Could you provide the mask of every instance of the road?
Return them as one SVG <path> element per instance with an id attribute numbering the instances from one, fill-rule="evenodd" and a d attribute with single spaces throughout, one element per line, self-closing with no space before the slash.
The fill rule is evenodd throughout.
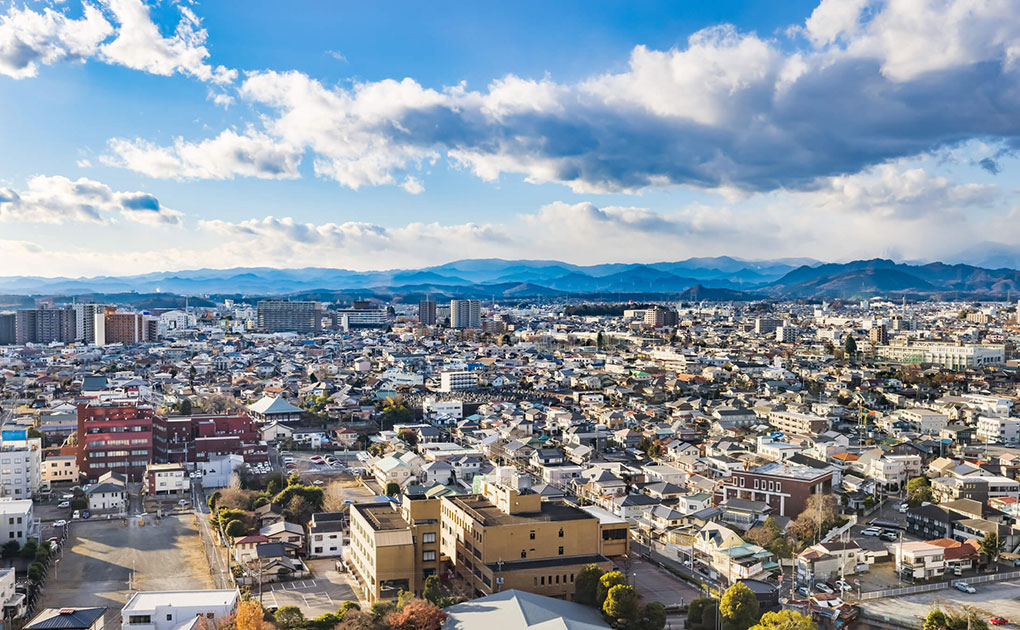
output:
<path id="1" fill-rule="evenodd" d="M 209 563 L 210 571 L 216 588 L 223 589 L 231 589 L 235 588 L 232 577 L 219 547 L 216 543 L 209 521 L 210 511 L 200 482 L 197 478 L 192 480 L 191 488 L 193 509 L 206 556 Z"/>

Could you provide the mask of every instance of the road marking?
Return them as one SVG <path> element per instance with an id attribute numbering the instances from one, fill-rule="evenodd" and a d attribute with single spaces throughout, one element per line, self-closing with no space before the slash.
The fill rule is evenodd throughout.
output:
<path id="1" fill-rule="evenodd" d="M 304 600 L 306 606 L 309 606 L 307 598 L 303 593 L 301 595 L 303 600 Z"/>
<path id="2" fill-rule="evenodd" d="M 330 607 L 334 607 L 334 604 L 332 599 L 329 594 L 329 593 L 324 591 L 323 593 L 329 602 L 330 606 Z"/>

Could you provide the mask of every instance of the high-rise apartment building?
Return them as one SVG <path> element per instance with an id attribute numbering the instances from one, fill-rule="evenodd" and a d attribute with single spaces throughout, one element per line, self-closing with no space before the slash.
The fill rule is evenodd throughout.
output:
<path id="1" fill-rule="evenodd" d="M 648 326 L 659 327 L 675 327 L 678 323 L 678 314 L 676 310 L 669 308 L 665 308 L 657 305 L 645 310 L 644 315 L 644 324 Z"/>
<path id="2" fill-rule="evenodd" d="M 24 309 L 16 312 L 15 330 L 16 344 L 30 343 L 45 344 L 56 342 L 68 343 L 74 341 L 75 333 L 75 318 L 74 311 L 70 309 L 44 308 L 40 309 Z"/>
<path id="3" fill-rule="evenodd" d="M 16 331 L 16 313 L 11 312 L 7 313 L 0 313 L 0 346 L 5 345 L 12 345 L 17 342 Z"/>
<path id="4" fill-rule="evenodd" d="M 450 305 L 450 311 L 451 327 L 459 329 L 476 329 L 481 327 L 481 302 L 478 300 L 451 300 Z"/>
<path id="5" fill-rule="evenodd" d="M 105 320 L 106 306 L 101 304 L 84 303 L 86 304 L 74 304 L 72 308 L 75 313 L 75 340 L 101 346 L 105 345 Z"/>
<path id="6" fill-rule="evenodd" d="M 431 300 L 421 300 L 419 303 L 419 322 L 424 325 L 429 326 L 434 326 L 437 322 L 437 306 L 435 301 Z"/>
<path id="7" fill-rule="evenodd" d="M 157 416 L 152 407 L 134 404 L 112 404 L 91 403 L 79 404 L 77 409 L 78 465 L 81 475 L 90 480 L 98 479 L 102 474 L 112 471 L 126 475 L 131 481 L 140 481 L 146 468 L 153 460 L 153 426 Z"/>
<path id="8" fill-rule="evenodd" d="M 315 333 L 321 331 L 321 311 L 316 301 L 260 300 L 257 305 L 258 313 L 258 328 L 270 332 L 282 332 Z"/>
<path id="9" fill-rule="evenodd" d="M 869 332 L 869 340 L 874 345 L 884 345 L 888 343 L 889 337 L 885 324 L 876 324 Z"/>

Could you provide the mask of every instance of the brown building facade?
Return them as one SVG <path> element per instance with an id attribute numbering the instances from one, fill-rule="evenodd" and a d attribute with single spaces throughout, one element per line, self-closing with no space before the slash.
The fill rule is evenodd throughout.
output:
<path id="1" fill-rule="evenodd" d="M 765 502 L 771 506 L 773 515 L 795 517 L 803 511 L 811 494 L 825 494 L 832 493 L 832 470 L 821 470 L 798 464 L 771 463 L 749 471 L 733 471 L 730 478 L 724 482 L 722 499 L 737 498 Z"/>

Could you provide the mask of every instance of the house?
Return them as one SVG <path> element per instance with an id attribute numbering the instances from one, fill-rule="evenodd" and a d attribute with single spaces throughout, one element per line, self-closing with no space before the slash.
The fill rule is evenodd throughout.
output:
<path id="1" fill-rule="evenodd" d="M 119 512 L 124 511 L 126 504 L 126 481 L 123 476 L 113 472 L 107 472 L 100 477 L 95 485 L 91 486 L 86 492 L 89 503 L 89 510 L 96 512 L 102 511 Z"/>
<path id="2" fill-rule="evenodd" d="M 258 527 L 261 528 L 284 520 L 284 506 L 278 503 L 268 503 L 253 510 Z"/>
<path id="3" fill-rule="evenodd" d="M 295 422 L 300 420 L 303 410 L 295 406 L 282 398 L 268 395 L 248 407 L 249 414 L 257 423 L 266 424 L 273 422 Z"/>
<path id="4" fill-rule="evenodd" d="M 150 464 L 146 468 L 143 478 L 143 487 L 146 494 L 150 496 L 173 494 L 187 494 L 190 489 L 190 479 L 186 468 L 181 464 Z"/>
<path id="5" fill-rule="evenodd" d="M 121 618 L 122 630 L 175 630 L 194 629 L 197 618 L 201 617 L 208 621 L 208 626 L 217 626 L 236 612 L 239 599 L 238 590 L 193 590 L 183 591 L 137 592 L 128 601 L 122 609 Z"/>
<path id="6" fill-rule="evenodd" d="M 75 608 L 71 607 L 59 608 L 61 609 L 47 608 L 42 610 L 22 627 L 27 630 L 104 630 L 104 616 L 107 609 L 103 607 Z"/>
<path id="7" fill-rule="evenodd" d="M 260 535 L 250 535 L 237 538 L 233 541 L 234 556 L 238 563 L 245 564 L 258 557 L 256 550 L 259 545 L 269 542 L 267 537 Z"/>
<path id="8" fill-rule="evenodd" d="M 510 589 L 451 606 L 445 609 L 448 616 L 441 630 L 491 630 L 496 627 L 502 630 L 608 630 L 609 626 L 604 620 L 600 612 L 593 607 L 514 589 Z"/>
<path id="9" fill-rule="evenodd" d="M 915 580 L 924 580 L 939 579 L 944 575 L 945 567 L 945 549 L 938 545 L 918 541 L 901 543 L 894 546 L 895 552 L 896 568 L 899 573 Z"/>
<path id="10" fill-rule="evenodd" d="M 403 461 L 399 458 L 392 455 L 389 455 L 378 460 L 372 465 L 373 475 L 380 485 L 385 489 L 388 484 L 395 483 L 402 488 L 409 483 L 413 476 L 411 468 Z"/>
<path id="11" fill-rule="evenodd" d="M 281 521 L 261 528 L 259 534 L 269 539 L 270 543 L 283 543 L 288 549 L 300 552 L 304 550 L 305 535 L 304 528 L 300 525 L 285 521 Z"/>
<path id="12" fill-rule="evenodd" d="M 565 462 L 565 455 L 561 450 L 553 448 L 541 448 L 535 450 L 532 454 L 530 460 L 532 465 L 536 467 L 556 465 L 561 464 Z"/>
<path id="13" fill-rule="evenodd" d="M 40 534 L 40 525 L 34 516 L 33 501 L 29 499 L 11 499 L 5 498 L 0 500 L 0 540 L 7 541 L 16 540 L 21 546 L 30 539 L 37 540 Z"/>
<path id="14" fill-rule="evenodd" d="M 343 550 L 343 531 L 344 515 L 338 512 L 330 513 L 314 513 L 308 527 L 308 538 L 307 549 L 309 558 L 341 557 Z"/>
<path id="15" fill-rule="evenodd" d="M 712 495 L 707 493 L 696 493 L 678 497 L 677 502 L 677 509 L 687 515 L 696 513 L 711 507 L 712 503 Z"/>

